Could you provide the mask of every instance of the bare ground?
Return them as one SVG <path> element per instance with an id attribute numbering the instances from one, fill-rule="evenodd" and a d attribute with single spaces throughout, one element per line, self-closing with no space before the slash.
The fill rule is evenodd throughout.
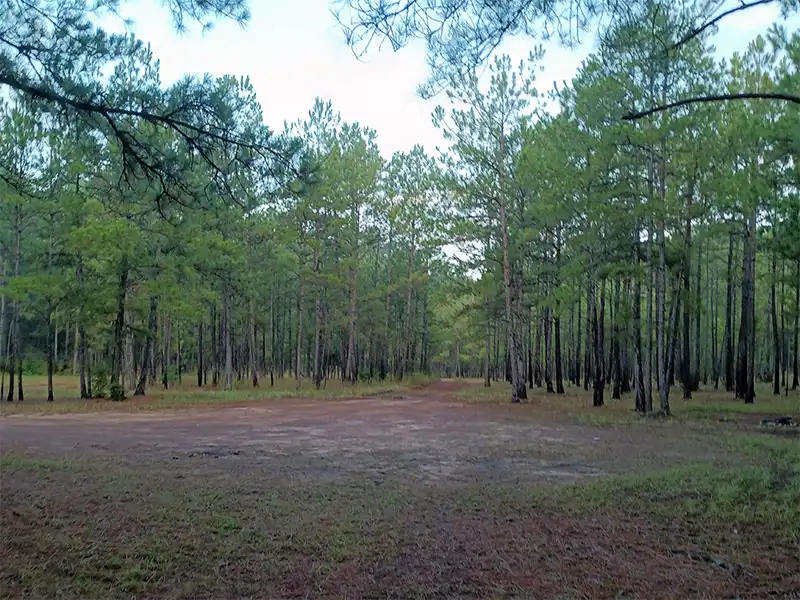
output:
<path id="1" fill-rule="evenodd" d="M 631 506 L 576 513 L 538 499 L 537 491 L 554 484 L 599 480 L 606 476 L 678 465 L 690 460 L 723 463 L 729 458 L 715 437 L 689 428 L 659 427 L 596 428 L 538 415 L 529 407 L 466 406 L 451 400 L 460 383 L 439 382 L 412 392 L 349 400 L 288 400 L 175 411 L 27 416 L 13 415 L 0 419 L 2 454 L 16 458 L 2 472 L 2 519 L 7 541 L 0 548 L 0 598 L 86 597 L 133 598 L 586 598 L 785 597 L 800 586 L 800 556 L 795 546 L 778 544 L 767 531 L 705 532 L 693 522 L 652 521 L 643 507 Z M 733 554 L 748 561 L 744 565 L 716 558 Z M 35 461 L 49 457 L 67 458 L 66 465 Z"/>

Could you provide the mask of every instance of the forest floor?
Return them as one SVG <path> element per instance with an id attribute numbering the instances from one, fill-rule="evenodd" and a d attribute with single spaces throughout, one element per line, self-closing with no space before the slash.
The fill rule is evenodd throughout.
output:
<path id="1" fill-rule="evenodd" d="M 667 420 L 633 418 L 621 402 L 596 410 L 580 404 L 580 390 L 558 403 L 539 393 L 522 406 L 499 402 L 502 386 L 486 391 L 478 383 L 444 381 L 348 399 L 296 398 L 184 405 L 61 414 L 8 414 L 0 419 L 0 531 L 0 598 L 656 598 L 800 597 L 800 437 L 758 427 L 758 411 L 723 410 L 721 398 L 697 399 L 706 408 Z M 764 411 L 798 407 L 796 398 L 760 407 Z"/>

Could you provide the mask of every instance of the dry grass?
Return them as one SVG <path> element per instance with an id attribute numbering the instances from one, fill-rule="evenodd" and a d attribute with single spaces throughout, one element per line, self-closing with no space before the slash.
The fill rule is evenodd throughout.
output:
<path id="1" fill-rule="evenodd" d="M 47 381 L 44 376 L 31 376 L 24 379 L 25 400 L 21 403 L 0 402 L 0 414 L 53 414 L 110 411 L 128 412 L 142 410 L 154 410 L 218 404 L 246 403 L 296 398 L 325 399 L 351 398 L 404 392 L 429 382 L 430 378 L 414 376 L 401 381 L 391 380 L 352 384 L 336 379 L 328 381 L 322 389 L 317 390 L 311 381 L 303 379 L 299 388 L 293 379 L 275 379 L 274 385 L 270 386 L 269 379 L 261 380 L 259 388 L 253 388 L 249 381 L 235 381 L 234 391 L 225 391 L 209 386 L 200 389 L 188 383 L 181 385 L 171 385 L 167 391 L 159 386 L 149 389 L 146 396 L 140 397 L 130 396 L 122 402 L 113 402 L 107 399 L 80 400 L 79 395 L 79 385 L 77 377 L 67 376 L 54 377 L 54 388 L 55 402 L 46 403 Z"/>

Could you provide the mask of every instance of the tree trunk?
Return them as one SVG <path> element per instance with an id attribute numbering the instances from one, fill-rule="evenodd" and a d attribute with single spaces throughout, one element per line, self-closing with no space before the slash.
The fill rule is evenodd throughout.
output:
<path id="1" fill-rule="evenodd" d="M 575 382 L 576 386 L 580 386 L 581 382 L 582 358 L 581 350 L 582 352 L 582 341 L 581 337 L 583 329 L 582 322 L 582 315 L 581 311 L 582 305 L 582 300 L 580 290 L 581 286 L 578 284 L 577 305 L 576 336 L 577 337 L 575 353 L 575 364 L 574 368 L 575 374 Z"/>
<path id="2" fill-rule="evenodd" d="M 24 399 L 23 386 L 23 364 L 21 358 L 17 362 L 18 373 L 17 382 L 17 401 L 21 403 Z"/>
<path id="3" fill-rule="evenodd" d="M 502 253 L 506 319 L 508 332 L 508 346 L 509 358 L 511 365 L 512 403 L 517 403 L 521 401 L 520 394 L 520 383 L 524 389 L 524 382 L 520 382 L 520 377 L 517 350 L 517 325 L 515 321 L 512 307 L 513 303 L 513 284 L 511 278 L 510 249 L 506 206 L 504 174 L 501 166 L 499 177 L 500 198 L 499 202 L 500 224 L 502 240 Z M 500 133 L 500 148 L 498 164 L 503 165 L 505 157 L 505 142 L 504 133 Z"/>
<path id="4" fill-rule="evenodd" d="M 575 314 L 574 310 L 575 306 L 574 302 L 570 301 L 570 309 L 568 330 L 567 353 L 567 377 L 569 382 L 573 384 L 575 383 L 574 363 L 573 350 L 574 350 L 575 336 L 574 320 Z"/>
<path id="5" fill-rule="evenodd" d="M 669 337 L 668 346 L 667 373 L 667 385 L 674 385 L 674 378 L 677 350 L 679 325 L 678 320 L 681 313 L 681 289 L 680 280 L 677 280 L 675 285 L 667 328 Z"/>
<path id="6" fill-rule="evenodd" d="M 727 264 L 726 287 L 726 304 L 725 327 L 723 338 L 723 349 L 725 364 L 725 385 L 726 391 L 733 391 L 735 386 L 734 365 L 735 360 L 734 355 L 733 332 L 734 322 L 733 300 L 734 286 L 733 280 L 734 234 L 731 230 L 729 237 L 729 242 Z"/>
<path id="7" fill-rule="evenodd" d="M 119 399 L 123 393 L 121 387 L 122 383 L 123 357 L 123 350 L 125 326 L 125 301 L 127 290 L 127 283 L 129 271 L 127 257 L 123 256 L 120 264 L 117 293 L 117 311 L 114 327 L 111 381 L 112 390 L 111 391 L 112 398 Z"/>
<path id="8" fill-rule="evenodd" d="M 73 347 L 72 374 L 76 376 L 78 372 L 79 352 L 79 328 L 76 324 L 73 329 Z"/>
<path id="9" fill-rule="evenodd" d="M 657 370 L 658 374 L 659 396 L 660 410 L 665 414 L 669 414 L 669 388 L 666 376 L 666 365 L 667 361 L 666 348 L 665 314 L 666 268 L 665 262 L 666 242 L 664 220 L 661 216 L 659 227 L 658 254 L 658 263 L 656 287 L 656 325 L 658 364 Z M 660 200 L 662 208 L 665 203 L 665 165 L 662 161 L 660 169 Z"/>
<path id="10" fill-rule="evenodd" d="M 777 266 L 777 261 L 776 250 L 772 251 L 772 268 L 770 292 L 770 308 L 772 324 L 773 342 L 773 391 L 774 395 L 780 395 L 780 387 L 781 355 L 782 351 L 780 335 L 778 325 L 777 303 L 776 292 Z"/>
<path id="11" fill-rule="evenodd" d="M 165 390 L 169 388 L 169 373 L 171 361 L 172 331 L 172 322 L 171 317 L 167 316 L 166 319 L 162 320 L 162 330 L 163 334 L 161 354 L 162 352 L 162 385 Z"/>
<path id="12" fill-rule="evenodd" d="M 796 390 L 800 385 L 800 258 L 797 262 L 795 282 L 796 284 L 795 293 L 795 298 L 794 341 L 793 346 L 794 350 L 793 361 L 793 371 L 791 389 Z"/>
<path id="13" fill-rule="evenodd" d="M 205 364 L 204 355 L 204 326 L 202 322 L 198 324 L 197 334 L 198 338 L 198 351 L 197 374 L 197 384 L 198 388 L 202 387 L 204 383 Z M 143 363 L 143 371 L 147 371 L 147 363 Z"/>
<path id="14" fill-rule="evenodd" d="M 536 322 L 535 341 L 535 346 L 533 360 L 533 374 L 534 384 L 538 387 L 542 387 L 543 383 L 543 372 L 541 362 L 542 334 L 544 327 L 544 316 L 540 314 L 537 314 Z"/>
<path id="15" fill-rule="evenodd" d="M 491 359 L 491 328 L 490 326 L 491 322 L 489 314 L 489 291 L 485 289 L 484 296 L 484 309 L 486 316 L 485 350 L 484 369 L 484 386 L 488 388 L 491 386 L 491 375 L 490 371 Z"/>
<path id="16" fill-rule="evenodd" d="M 296 389 L 300 389 L 301 377 L 301 365 L 302 343 L 303 312 L 304 278 L 300 276 L 296 308 L 297 316 L 297 324 L 295 358 L 295 375 Z"/>
<path id="17" fill-rule="evenodd" d="M 7 355 L 6 346 L 6 342 L 8 338 L 6 335 L 6 325 L 7 307 L 5 294 L 0 293 L 0 399 L 4 396 L 5 374 L 6 365 L 5 360 Z M 4 256 L 0 253 L 0 287 L 5 287 L 7 283 L 6 280 L 6 265 Z M 0 247 L 0 252 L 3 250 Z"/>
<path id="18" fill-rule="evenodd" d="M 755 373 L 755 261 L 756 211 L 752 210 L 746 226 L 743 254 L 743 271 L 738 365 L 736 379 L 736 395 L 747 403 L 753 403 L 755 396 L 754 381 Z"/>
<path id="19" fill-rule="evenodd" d="M 232 333 L 232 300 L 231 296 L 230 283 L 226 280 L 224 284 L 223 299 L 222 332 L 224 351 L 224 390 L 229 391 L 233 390 L 233 356 Z"/>
<path id="20" fill-rule="evenodd" d="M 593 370 L 593 407 L 599 407 L 604 405 L 604 389 L 605 381 L 603 371 L 603 353 L 596 299 L 596 284 L 591 281 L 589 283 L 587 312 L 589 313 L 589 318 L 591 325 L 593 358 L 592 356 Z"/>
<path id="21" fill-rule="evenodd" d="M 692 230 L 692 205 L 694 190 L 694 173 L 689 176 L 689 183 L 687 188 L 685 209 L 686 213 L 684 248 L 683 279 L 683 290 L 684 294 L 682 358 L 681 365 L 681 380 L 684 399 L 691 399 L 692 395 L 691 368 L 691 349 L 690 340 L 691 304 L 690 300 L 691 290 L 690 280 L 691 276 Z"/>
<path id="22" fill-rule="evenodd" d="M 82 399 L 89 399 L 91 395 L 87 361 L 87 350 L 88 352 L 85 328 L 82 321 L 79 327 L 78 340 L 79 338 L 79 354 L 78 358 L 79 366 L 79 375 L 80 397 Z"/>
<path id="23" fill-rule="evenodd" d="M 693 391 L 699 389 L 699 383 L 701 379 L 701 338 L 702 288 L 702 245 L 698 243 L 696 278 L 696 283 L 695 287 L 696 291 L 695 299 L 695 347 L 693 368 L 690 372 Z M 703 384 L 706 385 L 707 381 L 707 369 L 703 366 L 702 371 Z"/>
<path id="24" fill-rule="evenodd" d="M 652 397 L 652 392 L 654 355 L 652 346 L 654 326 L 653 328 L 654 312 L 653 293 L 655 273 L 653 263 L 653 245 L 654 225 L 651 218 L 648 229 L 647 254 L 647 278 L 648 282 L 647 289 L 646 312 L 646 318 L 647 322 L 645 342 L 644 379 L 644 390 L 645 412 L 652 412 L 653 408 Z M 652 187 L 652 173 L 649 184 L 650 189 L 650 198 L 653 193 Z"/>
<path id="25" fill-rule="evenodd" d="M 686 251 L 687 255 L 684 262 L 683 283 L 683 323 L 682 340 L 681 381 L 684 399 L 691 399 L 692 395 L 691 370 L 691 349 L 690 338 L 691 308 L 690 297 L 691 293 L 690 278 L 690 246 L 687 245 Z M 690 235 L 690 225 L 687 224 L 687 235 Z M 686 244 L 691 244 L 688 240 Z"/>
<path id="26" fill-rule="evenodd" d="M 255 308 L 253 299 L 251 297 L 249 305 L 249 343 L 248 354 L 250 374 L 252 385 L 254 388 L 259 386 L 257 356 L 257 349 L 256 340 L 257 342 L 255 315 Z"/>
<path id="27" fill-rule="evenodd" d="M 316 235 L 316 241 L 313 251 L 313 267 L 315 303 L 315 319 L 313 369 L 313 379 L 316 389 L 320 389 L 322 380 L 321 365 L 322 327 L 322 304 L 321 300 L 322 292 L 322 287 L 319 275 L 320 268 L 319 247 L 321 240 L 320 225 L 318 220 L 315 225 Z"/>
<path id="28" fill-rule="evenodd" d="M 212 386 L 218 387 L 220 378 L 220 334 L 221 328 L 216 303 L 213 303 L 210 309 L 211 313 L 211 327 L 212 338 L 211 342 L 212 348 Z"/>
<path id="29" fill-rule="evenodd" d="M 9 387 L 7 399 L 8 402 L 13 402 L 14 396 L 14 376 L 15 366 L 18 366 L 19 380 L 19 391 L 22 392 L 21 372 L 22 362 L 20 332 L 20 300 L 15 300 L 11 305 L 11 311 L 12 321 L 9 330 L 9 335 L 12 342 L 9 351 Z M 15 208 L 14 247 L 14 276 L 18 277 L 20 273 L 21 249 L 22 219 L 22 209 L 19 204 Z M 21 392 L 17 397 L 18 402 L 23 400 Z"/>
<path id="30" fill-rule="evenodd" d="M 411 352 L 410 343 L 410 335 L 412 308 L 413 282 L 415 247 L 415 235 L 414 226 L 412 222 L 411 238 L 409 250 L 409 263 L 408 278 L 406 298 L 406 312 L 403 331 L 403 349 L 401 357 L 400 378 L 404 377 L 408 368 L 408 362 Z"/>
<path id="31" fill-rule="evenodd" d="M 560 318 L 557 313 L 554 320 L 555 359 L 554 357 L 555 365 L 556 393 L 561 394 L 565 393 L 563 382 L 561 346 L 561 327 Z"/>
<path id="32" fill-rule="evenodd" d="M 54 388 L 53 381 L 55 361 L 55 349 L 57 342 L 52 318 L 49 311 L 46 326 L 47 338 L 47 402 L 54 402 Z"/>
<path id="33" fill-rule="evenodd" d="M 348 329 L 347 357 L 345 378 L 353 384 L 357 382 L 356 367 L 356 345 L 355 341 L 356 335 L 357 311 L 357 274 L 355 266 L 351 266 L 349 270 L 350 272 L 350 309 Z"/>
<path id="34" fill-rule="evenodd" d="M 612 392 L 612 399 L 620 399 L 621 395 L 621 379 L 622 373 L 620 339 L 621 336 L 619 324 L 620 296 L 620 282 L 617 278 L 614 282 L 614 302 L 613 306 L 614 316 L 612 320 L 612 358 L 613 362 L 612 369 L 612 381 L 613 385 Z"/>
<path id="35" fill-rule="evenodd" d="M 547 305 L 544 310 L 544 336 L 545 358 L 545 384 L 547 393 L 554 393 L 552 374 L 553 373 L 552 364 L 552 309 Z"/>
<path id="36" fill-rule="evenodd" d="M 784 389 L 788 397 L 788 366 L 790 345 L 786 329 L 785 312 L 785 301 L 786 267 L 785 260 L 781 260 L 781 265 L 780 318 L 780 335 L 781 357 L 781 385 Z"/>
<path id="37" fill-rule="evenodd" d="M 633 308 L 634 352 L 634 375 L 635 397 L 635 410 L 642 413 L 646 412 L 645 392 L 642 347 L 641 322 L 641 282 L 639 277 L 637 276 L 634 283 Z"/>
<path id="38" fill-rule="evenodd" d="M 143 345 L 141 365 L 141 368 L 137 384 L 134 392 L 134 396 L 141 396 L 145 395 L 149 366 L 153 345 L 155 341 L 157 330 L 157 301 L 156 296 L 151 296 L 149 303 L 148 326 L 148 334 Z M 200 371 L 198 371 L 198 379 L 200 376 Z M 202 351 L 202 340 L 201 342 L 201 353 Z"/>
<path id="39" fill-rule="evenodd" d="M 123 391 L 133 386 L 136 378 L 135 375 L 134 354 L 133 345 L 134 347 L 133 332 L 130 324 L 132 316 L 126 309 L 125 316 L 125 328 L 124 337 L 123 360 L 123 367 L 121 380 L 120 384 Z M 126 291 L 125 303 L 128 304 L 128 295 Z"/>
<path id="40" fill-rule="evenodd" d="M 13 348 L 14 343 L 13 310 L 13 304 L 12 306 L 12 322 L 9 327 L 8 344 L 8 361 L 9 383 L 6 399 L 7 402 L 14 402 L 15 386 L 15 381 L 16 367 L 15 356 Z"/>

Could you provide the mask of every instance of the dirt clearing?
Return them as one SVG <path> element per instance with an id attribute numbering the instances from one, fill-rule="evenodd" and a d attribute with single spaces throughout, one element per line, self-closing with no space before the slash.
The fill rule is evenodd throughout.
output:
<path id="1" fill-rule="evenodd" d="M 285 400 L 169 411 L 4 417 L 0 422 L 4 543 L 0 595 L 9 598 L 78 598 L 356 598 L 711 597 L 787 595 L 800 586 L 800 553 L 790 534 L 784 542 L 747 520 L 721 531 L 702 511 L 703 486 L 719 486 L 711 479 L 744 459 L 706 430 L 658 425 L 595 427 L 537 415 L 533 407 L 466 406 L 452 400 L 461 383 L 438 382 L 422 389 L 349 400 Z M 673 518 L 656 506 L 671 503 L 676 507 Z M 648 477 L 667 472 L 660 484 Z M 730 519 L 721 511 L 714 519 Z"/>

